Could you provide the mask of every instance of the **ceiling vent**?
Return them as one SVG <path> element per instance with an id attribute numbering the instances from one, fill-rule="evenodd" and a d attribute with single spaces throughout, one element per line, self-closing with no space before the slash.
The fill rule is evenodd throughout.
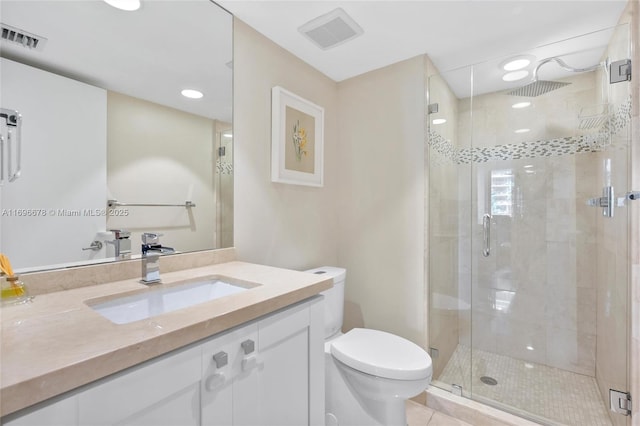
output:
<path id="1" fill-rule="evenodd" d="M 338 8 L 326 14 L 312 20 L 297 29 L 315 44 L 322 49 L 326 50 L 337 46 L 363 34 L 363 30 L 342 8 Z"/>
<path id="2" fill-rule="evenodd" d="M 20 45 L 26 48 L 38 50 L 42 50 L 47 40 L 46 38 L 30 33 L 3 23 L 0 23 L 1 36 L 1 40 L 7 41 L 16 44 Z"/>

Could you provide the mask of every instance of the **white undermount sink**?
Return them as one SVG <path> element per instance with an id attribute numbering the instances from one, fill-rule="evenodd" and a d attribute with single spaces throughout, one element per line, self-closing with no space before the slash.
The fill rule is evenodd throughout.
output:
<path id="1" fill-rule="evenodd" d="M 204 280 L 180 285 L 155 289 L 132 295 L 125 296 L 99 303 L 87 303 L 92 309 L 116 324 L 125 324 L 185 308 L 216 299 L 248 290 L 249 288 L 227 282 L 217 278 Z"/>

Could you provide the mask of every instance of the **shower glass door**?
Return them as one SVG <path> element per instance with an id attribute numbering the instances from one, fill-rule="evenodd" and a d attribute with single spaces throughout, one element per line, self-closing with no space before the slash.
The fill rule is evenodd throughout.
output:
<path id="1" fill-rule="evenodd" d="M 571 67 L 583 69 L 602 63 L 590 72 L 568 72 L 552 60 L 538 68 L 539 83 L 524 90 L 517 90 L 531 82 L 530 78 L 509 83 L 502 80 L 507 57 L 432 77 L 429 81 L 429 104 L 438 103 L 437 113 L 430 107 L 429 160 L 430 203 L 429 212 L 430 345 L 434 356 L 434 383 L 469 397 L 544 424 L 589 425 L 626 425 L 626 417 L 609 411 L 609 389 L 628 390 L 628 215 L 630 119 L 630 82 L 610 83 L 610 63 L 630 58 L 627 25 L 522 52 L 514 57 L 532 60 L 524 70 L 531 72 L 544 58 L 557 57 Z M 448 322 L 438 306 L 448 306 Z M 470 79 L 460 85 L 465 72 Z M 456 303 L 441 303 L 451 297 Z"/>

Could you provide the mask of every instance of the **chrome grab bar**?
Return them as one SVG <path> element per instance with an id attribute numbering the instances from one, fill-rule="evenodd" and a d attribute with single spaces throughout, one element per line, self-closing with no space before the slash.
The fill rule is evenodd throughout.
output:
<path id="1" fill-rule="evenodd" d="M 4 181 L 4 137 L 1 133 L 0 136 L 0 186 Z"/>
<path id="2" fill-rule="evenodd" d="M 483 241 L 484 245 L 482 253 L 483 257 L 490 257 L 490 233 L 491 219 L 491 215 L 487 214 L 483 214 Z"/>
<path id="3" fill-rule="evenodd" d="M 146 203 L 124 203 L 114 199 L 106 201 L 109 207 L 118 207 L 122 206 L 127 207 L 133 206 L 150 207 L 180 207 L 191 208 L 196 207 L 196 204 L 191 201 L 187 201 L 183 204 L 168 204 Z"/>

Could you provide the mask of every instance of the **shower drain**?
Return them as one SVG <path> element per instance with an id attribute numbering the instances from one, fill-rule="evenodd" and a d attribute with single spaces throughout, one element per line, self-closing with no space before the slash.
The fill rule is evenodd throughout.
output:
<path id="1" fill-rule="evenodd" d="M 494 386 L 498 384 L 498 381 L 495 379 L 491 377 L 487 376 L 482 376 L 480 379 L 481 382 L 488 385 Z"/>

